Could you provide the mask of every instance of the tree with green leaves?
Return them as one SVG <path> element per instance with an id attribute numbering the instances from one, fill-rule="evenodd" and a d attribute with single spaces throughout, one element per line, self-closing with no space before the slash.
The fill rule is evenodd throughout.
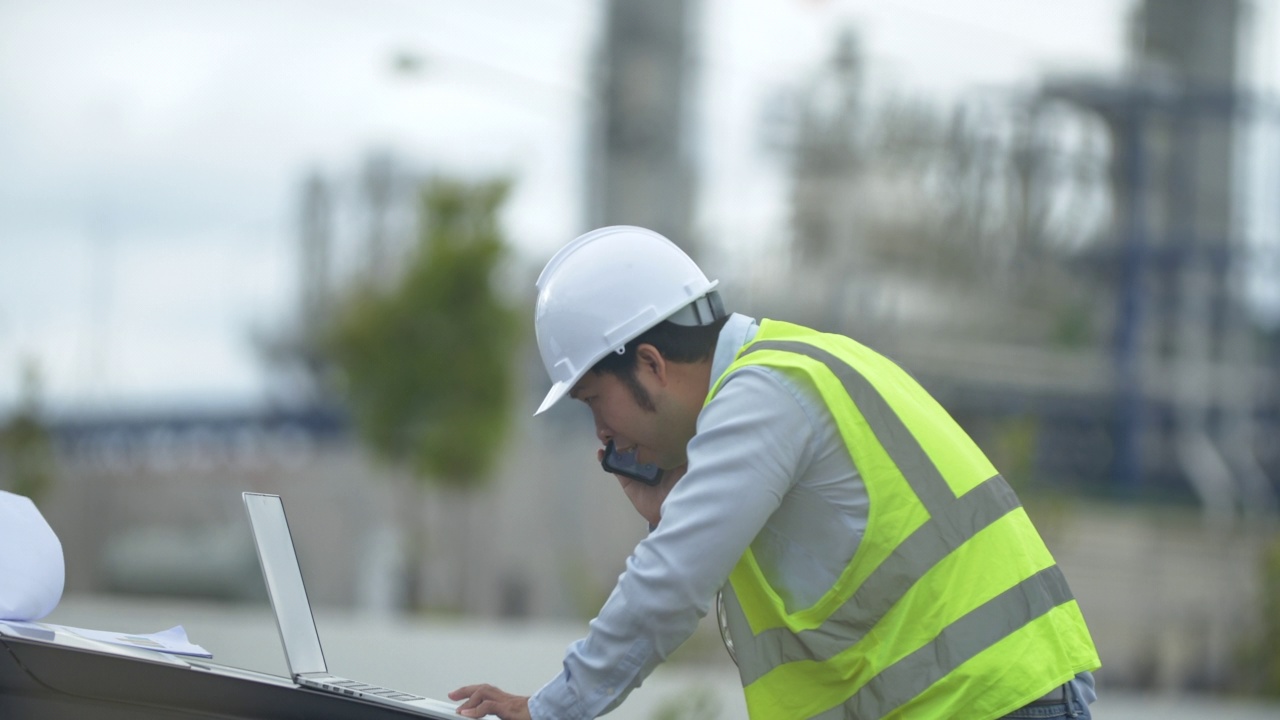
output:
<path id="1" fill-rule="evenodd" d="M 509 191 L 509 183 L 500 180 L 474 184 L 439 178 L 424 186 L 420 208 L 419 241 L 406 260 L 401 277 L 388 285 L 370 282 L 357 286 L 337 309 L 326 349 L 336 369 L 340 394 L 348 405 L 360 437 L 376 457 L 409 471 L 417 487 L 433 483 L 455 493 L 470 494 L 487 481 L 509 426 L 519 325 L 514 311 L 495 288 L 495 275 L 507 249 L 497 214 Z M 417 526 L 409 554 L 421 552 L 422 528 Z M 411 605 L 416 605 L 417 577 L 412 569 L 409 587 Z"/>

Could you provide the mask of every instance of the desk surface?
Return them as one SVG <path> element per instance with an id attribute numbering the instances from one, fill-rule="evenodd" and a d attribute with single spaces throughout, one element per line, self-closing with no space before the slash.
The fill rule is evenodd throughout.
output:
<path id="1" fill-rule="evenodd" d="M 78 718 L 97 720 L 155 720 L 181 718 L 224 718 L 240 720 L 348 720 L 400 720 L 422 716 L 379 705 L 301 688 L 283 677 L 218 665 L 196 658 L 176 659 L 158 654 L 120 653 L 0 634 L 0 717 L 36 720 Z"/>

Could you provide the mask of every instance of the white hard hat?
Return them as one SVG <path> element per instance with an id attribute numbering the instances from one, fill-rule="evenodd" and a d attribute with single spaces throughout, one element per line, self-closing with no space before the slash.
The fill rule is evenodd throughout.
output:
<path id="1" fill-rule="evenodd" d="M 613 225 L 588 232 L 566 245 L 548 262 L 537 282 L 538 295 L 535 312 L 535 332 L 542 360 L 553 385 L 535 414 L 540 414 L 558 402 L 591 367 L 610 352 L 622 352 L 626 343 L 666 319 L 682 325 L 704 325 L 724 315 L 715 287 L 688 255 L 666 237 L 645 228 Z"/>

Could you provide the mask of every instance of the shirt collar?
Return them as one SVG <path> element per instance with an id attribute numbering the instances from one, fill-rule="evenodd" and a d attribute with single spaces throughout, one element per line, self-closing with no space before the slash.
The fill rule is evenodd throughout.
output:
<path id="1" fill-rule="evenodd" d="M 754 318 L 740 314 L 733 313 L 722 328 L 718 338 L 712 361 L 711 372 L 711 379 L 712 385 L 725 372 L 732 363 L 743 346 L 754 339 L 759 329 L 758 323 Z"/>

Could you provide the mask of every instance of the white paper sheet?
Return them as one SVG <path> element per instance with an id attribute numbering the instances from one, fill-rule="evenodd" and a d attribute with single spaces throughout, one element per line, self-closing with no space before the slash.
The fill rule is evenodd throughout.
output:
<path id="1" fill-rule="evenodd" d="M 153 633 L 133 633 L 88 629 L 48 623 L 10 621 L 5 624 L 12 628 L 22 628 L 49 631 L 56 633 L 67 633 L 100 642 L 173 654 L 212 658 L 212 654 L 204 648 L 190 642 L 183 626 L 179 625 L 166 630 Z"/>
<path id="2" fill-rule="evenodd" d="M 57 606 L 63 592 L 65 577 L 64 558 L 60 541 L 30 499 L 0 490 L 0 619 L 34 620 L 45 616 Z"/>

